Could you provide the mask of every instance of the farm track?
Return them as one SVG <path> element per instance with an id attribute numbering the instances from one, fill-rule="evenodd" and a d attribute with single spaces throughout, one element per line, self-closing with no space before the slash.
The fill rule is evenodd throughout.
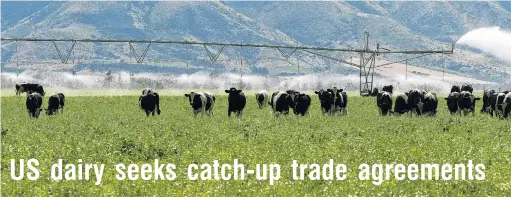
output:
<path id="1" fill-rule="evenodd" d="M 184 96 L 162 96 L 160 103 L 162 116 L 148 117 L 138 108 L 138 96 L 94 96 L 66 97 L 65 113 L 50 117 L 43 115 L 38 119 L 29 119 L 25 106 L 25 96 L 1 98 L 1 115 L 2 133 L 1 137 L 2 195 L 9 196 L 112 196 L 171 196 L 196 195 L 213 196 L 265 196 L 269 195 L 302 196 L 309 194 L 320 196 L 374 196 L 378 195 L 421 196 L 425 195 L 440 196 L 511 196 L 511 122 L 499 120 L 477 112 L 475 116 L 460 117 L 448 115 L 444 98 L 439 98 L 439 112 L 436 117 L 379 117 L 374 97 L 351 97 L 348 106 L 348 117 L 324 117 L 320 112 L 317 96 L 311 95 L 313 99 L 309 117 L 298 118 L 293 116 L 274 118 L 269 109 L 259 110 L 253 94 L 247 94 L 247 106 L 242 119 L 227 118 L 227 97 L 218 93 L 213 117 L 193 117 L 188 101 Z M 359 164 L 390 163 L 414 164 L 427 163 L 467 163 L 468 159 L 485 165 L 486 180 L 482 181 L 408 181 L 396 181 L 393 176 L 377 187 L 370 181 L 358 181 L 358 168 Z M 265 181 L 257 181 L 253 175 L 242 181 L 187 181 L 186 168 L 191 163 L 212 163 L 216 158 L 222 163 L 232 163 L 235 158 L 252 170 L 257 163 L 277 163 L 281 165 L 281 178 L 272 185 Z M 177 179 L 173 181 L 117 181 L 114 165 L 120 163 L 153 163 L 154 159 L 160 159 L 160 163 L 174 163 L 177 167 Z M 89 181 L 50 181 L 50 166 L 60 158 L 75 165 L 80 158 L 85 163 L 106 163 L 102 185 L 96 186 L 93 178 Z M 303 163 L 325 164 L 329 159 L 346 164 L 349 170 L 346 181 L 292 181 L 290 164 L 294 160 Z M 38 181 L 13 181 L 10 176 L 10 160 L 35 158 L 39 160 L 41 177 Z M 481 109 L 481 102 L 477 102 L 477 110 Z M 47 105 L 47 95 L 42 106 Z"/>

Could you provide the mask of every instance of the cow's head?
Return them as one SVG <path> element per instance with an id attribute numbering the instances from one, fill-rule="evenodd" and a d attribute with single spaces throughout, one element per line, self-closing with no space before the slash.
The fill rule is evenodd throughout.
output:
<path id="1" fill-rule="evenodd" d="M 336 87 L 331 88 L 333 89 L 327 89 L 327 91 L 332 93 L 334 97 L 336 97 L 340 96 L 340 94 L 343 90 L 344 89 L 340 89 Z"/>
<path id="2" fill-rule="evenodd" d="M 452 93 L 455 92 L 460 93 L 460 87 L 456 85 L 453 85 L 450 92 Z"/>
<path id="3" fill-rule="evenodd" d="M 389 92 L 381 92 L 381 95 L 379 97 L 381 106 L 382 105 L 383 106 L 387 106 L 392 105 L 392 98 Z"/>
<path id="4" fill-rule="evenodd" d="M 384 86 L 382 89 L 382 91 L 388 92 L 388 93 L 392 94 L 393 92 L 393 86 L 391 85 L 386 85 L 388 86 Z"/>
<path id="5" fill-rule="evenodd" d="M 242 91 L 243 90 L 238 90 L 235 88 L 230 88 L 229 90 L 225 90 L 225 93 L 228 93 L 230 95 L 236 94 L 240 94 Z"/>
<path id="6" fill-rule="evenodd" d="M 193 105 L 195 96 L 198 94 L 194 92 L 190 92 L 189 94 L 184 94 L 185 97 L 188 97 L 189 103 L 191 105 Z"/>
<path id="7" fill-rule="evenodd" d="M 288 93 L 286 92 L 289 96 L 289 97 L 293 103 L 292 105 L 294 106 L 296 105 L 296 101 L 300 95 L 302 93 L 295 91 L 293 91 Z"/>
<path id="8" fill-rule="evenodd" d="M 320 90 L 319 92 L 317 91 L 314 93 L 318 94 L 318 97 L 321 103 L 330 102 L 328 101 L 333 101 L 333 95 L 330 91 Z M 317 92 L 319 93 L 316 93 Z"/>
<path id="9" fill-rule="evenodd" d="M 153 93 L 153 90 L 149 88 L 145 88 L 144 90 L 143 88 L 142 95 L 145 95 L 150 93 Z"/>
<path id="10" fill-rule="evenodd" d="M 326 91 L 322 89 L 318 91 L 313 92 L 316 94 L 317 94 L 319 99 L 321 100 L 321 97 Z"/>
<path id="11" fill-rule="evenodd" d="M 294 105 L 295 107 L 302 104 L 303 102 L 307 102 L 307 100 L 310 100 L 310 96 L 306 95 L 308 94 L 301 93 L 297 93 L 291 96 L 293 96 L 294 97 L 293 102 L 294 100 Z"/>
<path id="12" fill-rule="evenodd" d="M 463 91 L 467 91 L 471 93 L 473 92 L 473 88 L 471 84 L 465 83 L 467 84 L 463 84 L 461 88 L 462 93 Z"/>
<path id="13" fill-rule="evenodd" d="M 53 115 L 54 114 L 54 110 L 50 109 L 44 109 L 46 114 L 49 115 Z"/>

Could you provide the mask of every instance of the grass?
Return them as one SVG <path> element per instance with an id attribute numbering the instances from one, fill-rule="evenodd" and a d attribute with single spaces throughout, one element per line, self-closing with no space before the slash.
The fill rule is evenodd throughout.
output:
<path id="1" fill-rule="evenodd" d="M 185 96 L 162 96 L 161 101 L 162 116 L 145 117 L 145 113 L 138 109 L 137 96 L 91 96 L 67 97 L 65 112 L 53 117 L 43 115 L 38 119 L 30 119 L 25 109 L 25 97 L 1 97 L 2 196 L 97 196 L 101 195 L 132 196 L 167 196 L 171 195 L 206 196 L 266 196 L 275 194 L 283 196 L 303 196 L 309 194 L 320 196 L 368 196 L 385 195 L 414 196 L 418 195 L 477 196 L 511 196 L 511 125 L 509 121 L 498 120 L 478 113 L 474 116 L 460 117 L 448 115 L 444 99 L 440 97 L 439 114 L 435 117 L 379 117 L 374 98 L 352 97 L 349 102 L 348 117 L 325 117 L 321 114 L 316 96 L 314 95 L 309 117 L 298 118 L 293 116 L 274 118 L 268 109 L 258 110 L 253 94 L 248 94 L 248 103 L 243 119 L 227 118 L 227 97 L 218 95 L 213 117 L 194 118 Z M 385 180 L 378 187 L 371 182 L 358 180 L 358 164 L 389 163 L 415 164 L 426 163 L 465 163 L 469 160 L 484 164 L 486 177 L 484 181 L 408 181 Z M 267 181 L 258 181 L 250 174 L 246 180 L 214 181 L 187 181 L 186 168 L 190 163 L 212 163 L 216 158 L 222 163 L 231 163 L 236 158 L 248 168 L 254 169 L 256 163 L 277 163 L 281 165 L 281 178 L 272 185 Z M 174 163 L 177 167 L 177 179 L 173 181 L 117 181 L 114 165 L 119 163 L 130 164 L 153 163 L 154 159 L 159 159 L 161 163 Z M 330 159 L 348 166 L 348 178 L 344 181 L 293 181 L 290 164 L 294 160 L 304 163 L 325 163 Z M 52 181 L 49 175 L 51 164 L 56 163 L 59 158 L 64 159 L 64 163 L 77 163 L 79 158 L 85 163 L 106 163 L 102 184 L 96 187 L 94 177 L 89 181 Z M 38 159 L 42 176 L 36 181 L 13 181 L 10 176 L 10 159 Z"/>

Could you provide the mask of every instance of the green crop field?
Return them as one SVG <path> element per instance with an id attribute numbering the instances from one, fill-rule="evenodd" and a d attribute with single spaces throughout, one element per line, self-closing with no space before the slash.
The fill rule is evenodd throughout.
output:
<path id="1" fill-rule="evenodd" d="M 50 117 L 43 115 L 38 119 L 30 119 L 26 111 L 24 96 L 9 96 L 1 98 L 1 196 L 173 196 L 267 196 L 276 194 L 282 196 L 303 196 L 309 194 L 316 196 L 375 196 L 379 195 L 426 196 L 511 196 L 511 121 L 501 120 L 477 113 L 473 116 L 462 117 L 449 115 L 443 97 L 439 101 L 439 114 L 435 117 L 413 117 L 403 116 L 379 117 L 374 98 L 350 97 L 348 115 L 344 117 L 326 117 L 321 114 L 317 99 L 314 95 L 309 117 L 293 116 L 274 118 L 269 109 L 258 110 L 253 94 L 247 94 L 248 102 L 242 119 L 227 118 L 227 97 L 218 95 L 213 117 L 194 118 L 185 96 L 162 96 L 160 102 L 162 115 L 149 118 L 138 108 L 138 96 L 121 96 L 101 97 L 92 96 L 66 97 L 65 113 Z M 364 163 L 371 164 L 411 164 L 434 163 L 466 164 L 468 160 L 485 165 L 485 180 L 396 180 L 392 174 L 379 185 L 374 185 L 372 180 L 359 180 L 359 165 Z M 200 164 L 207 163 L 212 164 L 214 160 L 231 164 L 236 158 L 248 168 L 254 169 L 256 164 L 281 164 L 281 177 L 272 184 L 267 180 L 258 180 L 252 175 L 247 175 L 244 180 L 200 180 L 192 181 L 187 179 L 187 165 L 194 163 Z M 128 164 L 154 163 L 155 158 L 161 163 L 174 163 L 176 167 L 176 180 L 136 180 L 117 180 L 115 165 L 119 163 Z M 348 169 L 346 180 L 325 181 L 293 180 L 291 162 L 325 164 L 329 159 L 346 164 Z M 50 179 L 50 167 L 60 158 L 66 163 L 77 164 L 80 158 L 85 163 L 100 163 L 106 165 L 101 184 L 96 186 L 94 175 L 90 180 L 54 181 Z M 26 179 L 15 181 L 11 178 L 11 159 L 25 159 L 36 158 L 39 162 L 38 168 L 41 173 L 39 180 L 33 181 Z M 46 107 L 48 96 L 42 104 Z"/>

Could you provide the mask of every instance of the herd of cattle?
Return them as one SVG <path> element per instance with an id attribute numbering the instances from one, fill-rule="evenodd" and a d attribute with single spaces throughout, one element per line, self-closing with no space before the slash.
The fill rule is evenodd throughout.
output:
<path id="1" fill-rule="evenodd" d="M 405 114 L 421 116 L 434 116 L 437 112 L 438 100 L 436 94 L 423 90 L 412 90 L 397 95 L 393 103 L 393 85 L 387 85 L 375 94 L 380 115 L 384 116 L 393 114 L 398 115 Z M 254 94 L 260 110 L 269 105 L 276 116 L 290 114 L 290 108 L 296 116 L 307 116 L 311 103 L 311 97 L 307 94 L 292 90 L 272 92 L 271 97 L 264 90 Z M 481 99 L 474 96 L 472 85 L 465 84 L 460 87 L 456 85 L 451 88 L 451 92 L 446 99 L 448 109 L 451 114 L 467 115 L 469 113 L 475 114 L 476 101 Z M 315 91 L 318 96 L 321 109 L 324 115 L 347 115 L 348 98 L 347 93 L 336 87 L 330 89 Z M 506 120 L 511 110 L 511 91 L 497 92 L 490 90 L 485 90 L 483 96 L 483 106 L 480 111 Z M 39 117 L 43 98 L 45 94 L 43 87 L 38 84 L 23 83 L 25 84 L 16 84 L 16 95 L 27 92 L 26 106 L 30 117 Z M 216 100 L 215 96 L 209 92 L 192 92 L 183 95 L 187 98 L 195 116 L 199 114 L 207 116 L 213 115 L 213 110 Z M 148 116 L 162 113 L 159 106 L 159 94 L 151 89 L 145 88 L 139 98 L 139 106 Z M 241 118 L 247 102 L 246 97 L 242 91 L 234 88 L 225 91 L 228 95 L 228 116 L 234 115 Z M 49 97 L 46 114 L 51 115 L 57 114 L 60 108 L 63 114 L 65 96 L 61 93 L 57 93 Z"/>
<path id="2" fill-rule="evenodd" d="M 27 111 L 30 117 L 38 118 L 42 109 L 41 108 L 43 101 L 43 97 L 45 94 L 44 87 L 38 84 L 33 84 L 26 83 L 22 84 L 15 84 L 16 95 L 20 95 L 25 92 L 27 92 L 27 96 L 26 103 Z M 61 109 L 61 113 L 63 113 L 65 98 L 64 94 L 60 93 L 53 94 L 55 95 L 50 96 L 48 102 L 48 106 L 45 110 L 47 115 L 53 115 L 58 113 L 59 109 Z"/>
<path id="3" fill-rule="evenodd" d="M 432 116 L 436 115 L 437 111 L 438 102 L 436 94 L 434 93 L 423 90 L 411 90 L 408 92 L 397 95 L 395 99 L 394 111 L 392 111 L 392 97 L 393 87 L 390 85 L 382 87 L 382 91 L 377 93 L 377 106 L 379 107 L 381 115 L 400 114 L 409 113 L 409 115 L 415 114 L 419 116 L 421 115 Z M 475 111 L 476 101 L 481 99 L 475 97 L 473 94 L 473 87 L 469 84 L 463 84 L 461 88 L 455 84 L 451 89 L 450 94 L 445 98 L 449 112 L 452 114 L 467 115 L 471 112 L 474 116 Z M 485 90 L 483 94 L 483 103 L 480 112 L 490 114 L 492 117 L 495 116 L 502 119 L 507 119 L 511 109 L 511 94 L 509 91 L 497 92 L 493 90 Z"/>

